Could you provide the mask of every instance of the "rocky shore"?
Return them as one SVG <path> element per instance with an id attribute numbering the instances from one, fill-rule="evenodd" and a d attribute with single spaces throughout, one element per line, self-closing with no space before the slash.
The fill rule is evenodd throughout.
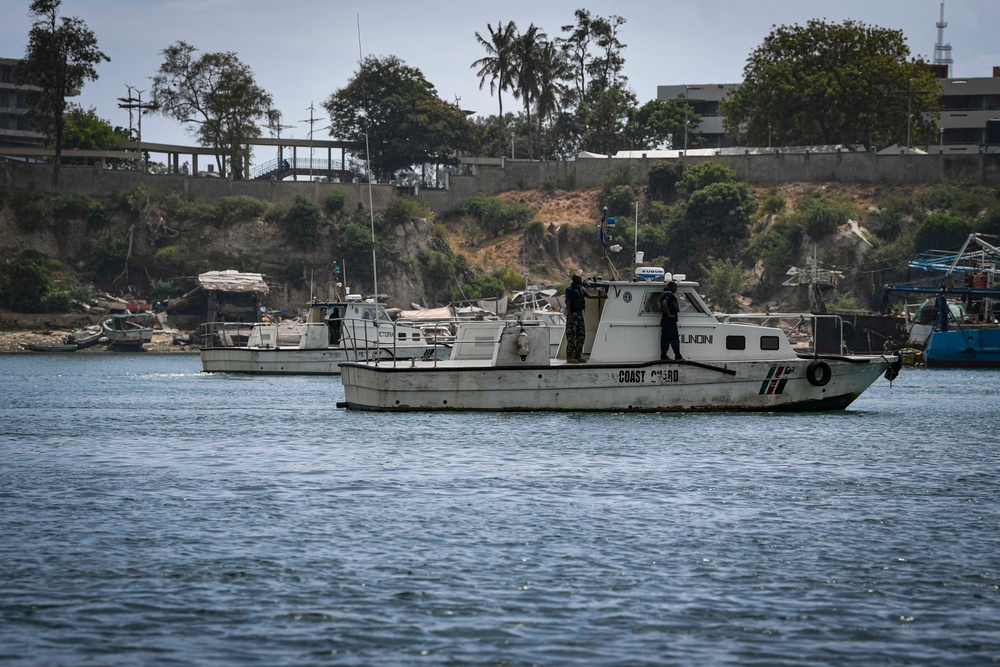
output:
<path id="1" fill-rule="evenodd" d="M 92 316 L 81 314 L 56 314 L 52 313 L 34 314 L 13 313 L 6 310 L 0 310 L 0 352 L 22 352 L 39 354 L 26 349 L 23 345 L 51 345 L 62 344 L 67 335 L 94 323 Z M 175 332 L 155 331 L 151 342 L 143 346 L 143 351 L 158 353 L 193 353 L 198 351 L 197 345 L 178 345 L 174 343 L 174 336 L 185 333 L 194 333 L 185 331 Z M 108 347 L 104 343 L 74 352 L 78 354 L 109 353 Z"/>
<path id="2" fill-rule="evenodd" d="M 24 345 L 54 345 L 63 343 L 65 336 L 73 332 L 73 329 L 53 330 L 45 330 L 36 331 L 0 331 L 0 352 L 23 352 L 31 354 L 40 354 L 24 348 Z M 151 342 L 144 345 L 141 351 L 156 353 L 195 353 L 199 351 L 197 345 L 178 345 L 174 343 L 174 337 L 177 333 L 168 333 L 155 331 Z M 75 354 L 109 353 L 113 351 L 103 344 L 98 344 L 85 349 L 77 350 Z"/>

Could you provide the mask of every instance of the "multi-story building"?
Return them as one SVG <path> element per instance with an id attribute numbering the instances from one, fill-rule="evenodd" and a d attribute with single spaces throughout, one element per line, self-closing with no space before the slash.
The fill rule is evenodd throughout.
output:
<path id="1" fill-rule="evenodd" d="M 1000 67 L 993 67 L 993 77 L 938 79 L 942 87 L 941 110 L 939 121 L 939 145 L 931 148 L 931 152 L 957 153 L 1000 152 Z"/>
<path id="2" fill-rule="evenodd" d="M 657 99 L 663 101 L 687 101 L 691 110 L 700 116 L 700 124 L 695 128 L 690 128 L 689 137 L 696 132 L 701 141 L 699 147 L 719 148 L 737 145 L 725 136 L 723 125 L 724 116 L 720 113 L 720 102 L 731 90 L 738 88 L 740 84 L 698 84 L 696 85 L 666 85 L 657 87 Z M 676 150 L 687 149 L 685 137 L 673 137 L 672 148 Z"/>
<path id="3" fill-rule="evenodd" d="M 936 145 L 915 145 L 928 152 L 953 154 L 987 152 L 1000 152 L 1000 67 L 993 67 L 993 77 L 966 78 L 938 77 L 942 90 L 938 140 Z M 739 88 L 740 83 L 724 84 L 665 85 L 657 87 L 657 99 L 682 101 L 686 98 L 692 109 L 701 116 L 700 126 L 689 128 L 704 139 L 703 147 L 720 148 L 736 145 L 725 137 L 723 127 L 724 117 L 720 110 L 720 102 L 729 92 Z M 684 138 L 675 138 L 673 148 L 684 149 Z"/>
<path id="4" fill-rule="evenodd" d="M 16 83 L 15 68 L 20 61 L 16 59 L 0 58 L 0 146 L 15 147 L 44 147 L 47 142 L 46 136 L 30 127 L 27 116 L 28 106 L 25 99 L 29 86 L 21 86 Z"/>

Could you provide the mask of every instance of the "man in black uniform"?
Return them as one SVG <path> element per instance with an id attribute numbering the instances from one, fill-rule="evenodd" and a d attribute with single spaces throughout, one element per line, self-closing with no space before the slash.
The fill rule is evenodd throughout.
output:
<path id="1" fill-rule="evenodd" d="M 679 349 L 678 316 L 679 312 L 679 304 L 675 294 L 678 285 L 673 281 L 669 281 L 661 297 L 661 340 L 660 344 L 661 350 L 660 360 L 668 360 L 668 349 L 672 347 L 676 361 L 682 359 Z"/>

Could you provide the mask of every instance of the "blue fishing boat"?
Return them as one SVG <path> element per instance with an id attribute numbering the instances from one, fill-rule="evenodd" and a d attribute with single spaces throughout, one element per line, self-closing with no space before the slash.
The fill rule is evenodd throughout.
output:
<path id="1" fill-rule="evenodd" d="M 910 268 L 930 273 L 930 277 L 910 282 L 886 285 L 887 293 L 929 296 L 935 300 L 937 314 L 923 354 L 925 366 L 944 368 L 1000 368 L 1000 277 L 997 270 L 1000 265 L 1000 249 L 987 242 L 982 234 L 972 233 L 958 252 L 931 250 L 916 256 L 909 264 Z M 953 307 L 956 300 L 962 304 L 962 308 Z"/>

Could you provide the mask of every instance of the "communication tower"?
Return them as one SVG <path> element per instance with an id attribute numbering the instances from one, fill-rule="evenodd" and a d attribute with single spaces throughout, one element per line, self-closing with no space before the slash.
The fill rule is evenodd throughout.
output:
<path id="1" fill-rule="evenodd" d="M 947 77 L 951 77 L 951 66 L 954 62 L 951 54 L 952 46 L 944 43 L 944 30 L 947 26 L 947 22 L 944 19 L 944 2 L 941 2 L 940 9 L 940 20 L 936 23 L 937 31 L 937 43 L 935 44 L 934 59 L 934 64 L 946 66 Z"/>

